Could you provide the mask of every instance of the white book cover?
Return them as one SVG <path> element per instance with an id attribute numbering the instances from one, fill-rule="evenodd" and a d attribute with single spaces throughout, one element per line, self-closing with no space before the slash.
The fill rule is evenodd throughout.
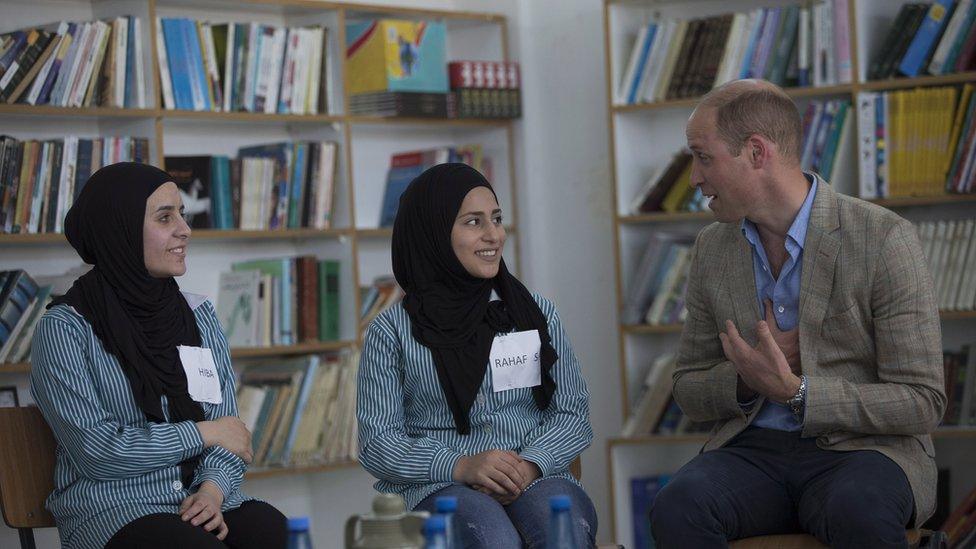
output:
<path id="1" fill-rule="evenodd" d="M 291 114 L 294 112 L 292 106 L 293 88 L 297 80 L 296 67 L 297 49 L 301 33 L 301 29 L 297 28 L 287 29 L 286 43 L 284 57 L 283 69 L 281 77 L 280 90 L 278 101 L 278 112 L 281 114 Z"/>
<path id="2" fill-rule="evenodd" d="M 232 22 L 227 25 L 227 30 L 224 66 L 223 85 L 222 95 L 223 103 L 222 107 L 224 112 L 230 112 L 232 108 L 232 98 L 234 86 L 234 70 L 235 40 L 236 24 Z"/>
<path id="3" fill-rule="evenodd" d="M 951 18 L 933 55 L 930 63 L 928 67 L 928 72 L 933 75 L 940 75 L 946 72 L 945 64 L 955 42 L 959 34 L 965 30 L 963 26 L 968 16 L 972 0 L 960 0 L 957 4 Z"/>
<path id="4" fill-rule="evenodd" d="M 859 197 L 863 199 L 877 199 L 877 149 L 875 121 L 876 117 L 876 103 L 878 94 L 874 92 L 860 92 L 857 96 L 858 133 Z"/>
<path id="5" fill-rule="evenodd" d="M 334 190 L 334 180 L 336 171 L 337 153 L 338 143 L 325 141 L 320 143 L 319 166 L 319 179 L 317 185 L 315 211 L 313 222 L 316 229 L 327 229 L 331 227 L 331 215 Z"/>
<path id="6" fill-rule="evenodd" d="M 143 43 L 141 23 L 141 18 L 134 18 L 133 21 L 135 37 L 134 40 L 134 53 L 135 57 L 134 64 L 135 71 L 136 99 L 138 108 L 146 108 L 148 103 L 146 89 L 146 80 L 143 51 Z"/>
<path id="7" fill-rule="evenodd" d="M 54 232 L 63 233 L 63 224 L 64 218 L 73 200 L 74 186 L 76 174 L 78 137 L 74 136 L 66 136 L 63 141 L 62 164 L 60 172 L 59 191 L 56 206 L 56 219 Z"/>
<path id="8" fill-rule="evenodd" d="M 686 260 L 690 254 L 690 247 L 685 245 L 676 245 L 677 250 L 673 263 L 668 267 L 668 271 L 662 284 L 655 296 L 650 308 L 647 313 L 645 320 L 646 324 L 657 325 L 661 323 L 661 316 L 670 294 L 675 291 L 675 286 L 682 274 L 682 272 L 686 267 Z"/>
<path id="9" fill-rule="evenodd" d="M 940 294 L 945 283 L 945 261 L 948 254 L 952 232 L 954 231 L 955 221 L 937 221 L 933 251 L 932 274 L 934 281 L 934 293 L 937 298 Z"/>
<path id="10" fill-rule="evenodd" d="M 253 432 L 255 426 L 261 410 L 267 391 L 266 387 L 259 387 L 251 385 L 241 385 L 237 395 L 238 413 L 241 420 L 247 427 L 249 431 Z"/>
<path id="11" fill-rule="evenodd" d="M 926 262 L 926 266 L 931 274 L 932 268 L 933 243 L 935 230 L 935 222 L 922 222 L 916 224 L 917 232 L 922 248 L 924 257 Z"/>
<path id="12" fill-rule="evenodd" d="M 273 114 L 277 112 L 278 100 L 282 77 L 282 68 L 285 45 L 287 38 L 287 32 L 285 28 L 279 27 L 275 29 L 273 36 L 273 46 L 270 53 L 270 67 L 268 77 L 268 93 L 266 98 L 264 112 L 267 114 Z"/>
<path id="13" fill-rule="evenodd" d="M 266 112 L 266 106 L 269 95 L 269 90 L 271 85 L 270 78 L 272 71 L 274 45 L 274 37 L 278 30 L 273 26 L 263 26 L 259 36 L 258 46 L 256 72 L 254 79 L 254 112 Z M 258 102 L 259 97 L 261 101 L 260 106 Z M 270 29 L 271 33 L 265 32 Z"/>
<path id="14" fill-rule="evenodd" d="M 163 34 L 161 19 L 157 16 L 155 26 L 155 30 L 156 50 L 158 59 L 159 77 L 162 90 L 162 101 L 165 109 L 170 110 L 175 109 L 175 103 L 173 93 L 172 81 L 171 81 L 166 49 Z"/>
<path id="15" fill-rule="evenodd" d="M 92 43 L 97 32 L 96 28 L 93 23 L 85 23 L 78 41 L 78 47 L 75 51 L 68 75 L 67 79 L 64 84 L 64 87 L 60 96 L 58 105 L 64 107 L 69 106 L 78 86 L 78 83 L 91 50 Z"/>
<path id="16" fill-rule="evenodd" d="M 661 72 L 661 76 L 656 83 L 653 94 L 653 101 L 661 101 L 665 100 L 671 79 L 672 79 L 681 46 L 687 32 L 688 24 L 687 20 L 679 21 L 667 50 L 664 65 Z"/>
<path id="17" fill-rule="evenodd" d="M 220 85 L 221 84 L 216 57 L 216 51 L 213 38 L 212 28 L 209 23 L 204 23 L 201 30 L 202 38 L 202 50 L 207 77 L 210 82 L 210 88 L 212 89 L 211 102 L 211 107 L 213 111 L 221 111 L 223 106 L 223 92 Z"/>
<path id="18" fill-rule="evenodd" d="M 811 72 L 811 22 L 812 16 L 810 6 L 800 6 L 797 41 L 797 68 L 800 73 L 806 72 L 808 76 L 812 76 Z"/>
<path id="19" fill-rule="evenodd" d="M 744 39 L 746 33 L 745 29 L 750 17 L 749 13 L 735 13 L 727 39 L 714 86 L 718 86 L 738 78 L 736 62 L 743 47 Z"/>
<path id="20" fill-rule="evenodd" d="M 296 114 L 315 114 L 315 105 L 311 94 L 317 99 L 317 80 L 314 76 L 317 72 L 316 63 L 320 62 L 320 57 L 314 55 L 318 37 L 314 30 L 308 29 L 299 29 L 296 50 L 296 62 L 291 105 L 292 111 Z"/>
<path id="21" fill-rule="evenodd" d="M 259 270 L 220 272 L 217 306 L 218 317 L 227 339 L 228 344 L 231 348 L 242 347 L 252 347 L 258 345 L 258 305 L 261 275 Z"/>
<path id="22" fill-rule="evenodd" d="M 305 102 L 304 113 L 309 114 L 318 114 L 321 79 L 328 76 L 322 74 L 322 64 L 325 46 L 326 30 L 321 26 L 307 31 L 309 45 L 307 49 L 308 64 L 309 68 L 304 77 L 304 87 L 308 90 L 305 94 Z"/>
<path id="23" fill-rule="evenodd" d="M 615 95 L 614 103 L 617 105 L 623 105 L 627 104 L 627 100 L 632 83 L 635 77 L 637 66 L 641 56 L 643 46 L 648 30 L 647 25 L 642 25 L 638 31 L 632 47 L 630 55 L 627 62 L 626 68 L 622 76 Z"/>
<path id="24" fill-rule="evenodd" d="M 850 34 L 849 15 L 849 0 L 832 0 L 832 38 L 831 42 L 834 46 L 833 56 L 836 74 L 836 83 L 850 83 L 852 79 L 852 70 L 850 44 L 849 38 Z"/>
<path id="25" fill-rule="evenodd" d="M 111 26 L 101 21 L 95 23 L 96 31 L 89 57 L 86 61 L 79 82 L 79 86 L 69 105 L 75 107 L 90 106 L 86 100 L 90 90 L 92 97 L 88 100 L 98 105 L 98 99 L 95 95 L 94 88 L 100 75 L 100 70 L 108 44 Z"/>
<path id="26" fill-rule="evenodd" d="M 111 102 L 112 106 L 120 108 L 124 107 L 125 99 L 125 83 L 128 75 L 126 70 L 128 34 L 130 32 L 128 17 L 118 17 L 113 21 L 115 45 L 114 43 L 115 67 L 113 78 L 113 92 L 111 98 Z"/>
<path id="27" fill-rule="evenodd" d="M 955 291 L 955 287 L 953 283 L 955 276 L 954 264 L 963 252 L 962 246 L 963 232 L 965 229 L 965 223 L 962 220 L 954 222 L 952 227 L 947 230 L 947 241 L 946 252 L 942 260 L 942 272 L 940 272 L 943 281 L 939 289 L 937 297 L 939 310 L 944 310 L 948 307 L 950 295 L 954 297 Z"/>

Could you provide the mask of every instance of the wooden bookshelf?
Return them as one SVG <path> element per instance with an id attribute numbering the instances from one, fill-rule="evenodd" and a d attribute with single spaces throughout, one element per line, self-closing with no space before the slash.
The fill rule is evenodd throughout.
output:
<path id="1" fill-rule="evenodd" d="M 30 373 L 30 363 L 26 362 L 21 363 L 0 363 L 0 374 L 15 374 Z"/>
<path id="2" fill-rule="evenodd" d="M 694 107 L 703 96 L 692 97 L 645 103 L 638 103 L 630 105 L 612 105 L 610 110 L 614 113 L 638 112 L 651 110 Z M 848 95 L 854 91 L 855 85 L 851 84 L 840 84 L 840 85 L 817 87 L 803 87 L 783 88 L 793 98 L 810 97 L 821 97 L 835 95 Z"/>
<path id="3" fill-rule="evenodd" d="M 62 107 L 46 105 L 14 104 L 0 103 L 0 115 L 39 116 L 101 118 L 154 118 L 158 116 L 159 111 L 155 109 L 146 109 L 99 107 L 76 108 Z"/>
<path id="4" fill-rule="evenodd" d="M 676 324 L 652 325 L 647 324 L 621 325 L 621 332 L 629 334 L 668 334 L 681 333 L 684 324 L 678 323 Z"/>
<path id="5" fill-rule="evenodd" d="M 865 82 L 856 85 L 857 91 L 864 91 L 891 90 L 905 88 L 947 85 L 976 82 L 976 71 L 966 72 L 932 76 L 926 76 L 911 78 L 897 78 L 882 80 Z"/>
<path id="6" fill-rule="evenodd" d="M 273 357 L 294 355 L 311 354 L 334 351 L 350 348 L 355 346 L 355 342 L 351 341 L 336 341 L 334 342 L 320 342 L 283 346 L 258 347 L 240 348 L 231 348 L 230 353 L 232 358 L 250 358 Z"/>
<path id="7" fill-rule="evenodd" d="M 628 224 L 632 225 L 636 224 L 659 223 L 690 221 L 710 220 L 714 218 L 713 214 L 709 211 L 697 212 L 692 212 L 682 211 L 680 212 L 654 212 L 637 215 L 618 216 L 617 220 L 619 224 Z"/>
<path id="8" fill-rule="evenodd" d="M 299 229 L 259 230 L 238 230 L 200 229 L 192 231 L 191 242 L 200 240 L 209 241 L 261 240 L 312 239 L 319 238 L 336 238 L 350 235 L 352 231 L 345 229 L 322 229 L 303 228 Z M 6 234 L 0 233 L 0 245 L 7 244 L 68 244 L 64 234 L 60 233 L 25 234 Z"/>
<path id="9" fill-rule="evenodd" d="M 384 117 L 379 116 L 350 115 L 341 118 L 346 122 L 356 125 L 383 125 L 437 127 L 483 127 L 487 128 L 506 127 L 514 122 L 510 119 L 443 118 Z"/>
<path id="10" fill-rule="evenodd" d="M 263 123 L 277 123 L 326 124 L 344 122 L 344 116 L 320 114 L 315 115 L 271 114 L 252 112 L 223 112 L 205 111 L 171 110 L 163 109 L 159 111 L 159 116 L 164 119 L 181 119 Z"/>

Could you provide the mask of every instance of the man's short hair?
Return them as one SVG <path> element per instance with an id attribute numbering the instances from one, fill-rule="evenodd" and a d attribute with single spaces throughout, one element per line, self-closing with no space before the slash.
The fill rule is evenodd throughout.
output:
<path id="1" fill-rule="evenodd" d="M 743 88 L 743 81 L 733 81 L 717 88 L 705 95 L 699 104 L 699 108 L 704 107 L 714 108 L 716 112 L 717 129 L 720 138 L 733 156 L 738 156 L 746 140 L 753 134 L 758 134 L 775 143 L 783 157 L 799 162 L 802 139 L 802 123 L 796 104 L 781 88 L 765 81 L 754 81 L 755 85 Z"/>

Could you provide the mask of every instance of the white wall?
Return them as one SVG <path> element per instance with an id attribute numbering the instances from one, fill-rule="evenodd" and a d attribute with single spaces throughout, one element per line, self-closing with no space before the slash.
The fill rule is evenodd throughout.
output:
<path id="1" fill-rule="evenodd" d="M 520 256 L 525 284 L 552 299 L 559 309 L 563 324 L 573 343 L 590 389 L 594 442 L 583 458 L 583 481 L 599 512 L 601 541 L 612 539 L 605 439 L 617 433 L 620 425 L 619 376 L 617 351 L 611 207 L 604 75 L 602 5 L 599 0 L 370 0 L 376 4 L 503 13 L 508 17 L 511 55 L 522 63 L 524 117 L 516 130 Z M 372 493 L 370 476 L 359 469 L 318 474 L 247 481 L 244 488 L 249 494 L 270 501 L 290 516 L 311 515 L 314 542 L 319 549 L 341 548 L 342 526 L 348 514 L 368 512 Z M 0 547 L 17 547 L 16 532 L 0 525 Z M 37 533 L 39 547 L 57 547 L 56 531 L 48 530 Z M 8 379 L 0 379 L 0 385 L 10 384 Z"/>

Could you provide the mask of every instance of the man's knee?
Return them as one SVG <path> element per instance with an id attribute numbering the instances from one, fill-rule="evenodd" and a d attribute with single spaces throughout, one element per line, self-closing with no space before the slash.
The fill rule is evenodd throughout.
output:
<path id="1" fill-rule="evenodd" d="M 707 478 L 693 470 L 683 471 L 666 484 L 656 496 L 650 512 L 651 527 L 655 539 L 663 540 L 670 539 L 682 539 L 689 528 L 701 528 L 707 521 L 708 509 L 701 495 L 709 485 Z"/>
<path id="2" fill-rule="evenodd" d="M 824 516 L 825 524 L 820 528 L 822 541 L 829 541 L 832 546 L 843 547 L 873 546 L 882 547 L 900 547 L 906 545 L 905 534 L 906 524 L 910 518 L 913 501 L 887 486 L 877 483 L 863 484 L 838 487 L 824 504 Z"/>

